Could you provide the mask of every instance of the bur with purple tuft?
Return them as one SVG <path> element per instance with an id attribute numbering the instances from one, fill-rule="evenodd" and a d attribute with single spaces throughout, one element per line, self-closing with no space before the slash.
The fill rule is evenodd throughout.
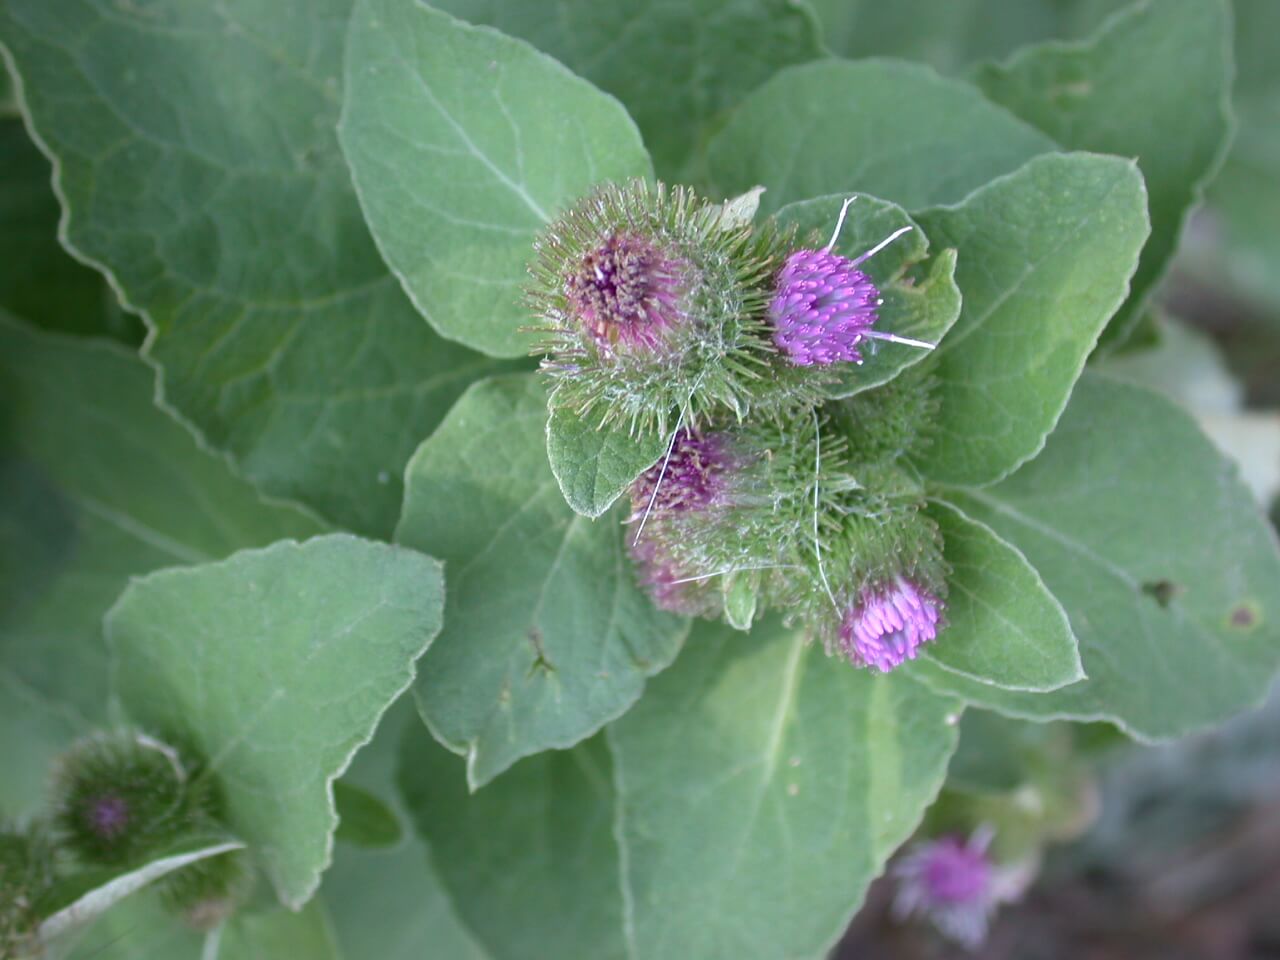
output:
<path id="1" fill-rule="evenodd" d="M 885 583 L 864 587 L 855 603 L 846 612 L 839 627 L 838 647 L 852 664 L 875 668 L 884 674 L 892 671 L 904 662 L 915 658 L 921 646 L 935 639 L 942 621 L 940 600 L 930 592 L 904 577 L 899 576 Z"/>

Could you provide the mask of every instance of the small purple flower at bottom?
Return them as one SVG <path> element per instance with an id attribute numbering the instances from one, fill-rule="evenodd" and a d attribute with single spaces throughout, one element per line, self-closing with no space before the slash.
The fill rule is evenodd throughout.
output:
<path id="1" fill-rule="evenodd" d="M 839 628 L 838 643 L 841 652 L 855 665 L 873 667 L 886 674 L 907 660 L 914 659 L 922 645 L 935 639 L 941 622 L 941 602 L 930 592 L 906 578 L 899 576 L 892 580 L 875 586 L 864 587 L 858 599 L 847 611 Z"/>
<path id="2" fill-rule="evenodd" d="M 89 800 L 86 804 L 86 825 L 102 840 L 110 841 L 123 833 L 128 826 L 130 819 L 127 800 L 117 794 L 107 794 Z"/>
<path id="3" fill-rule="evenodd" d="M 828 365 L 840 362 L 862 363 L 859 346 L 877 321 L 880 293 L 874 283 L 847 258 L 827 250 L 799 250 L 788 256 L 777 278 L 776 292 L 770 303 L 769 312 L 772 323 L 774 344 L 797 366 Z"/>
<path id="4" fill-rule="evenodd" d="M 989 827 L 982 827 L 967 839 L 953 835 L 918 843 L 908 850 L 893 869 L 898 888 L 893 907 L 895 916 L 902 919 L 915 915 L 926 917 L 944 935 L 972 950 L 985 940 L 991 914 L 1002 897 L 997 880 L 997 872 L 987 853 L 993 835 Z"/>
<path id="5" fill-rule="evenodd" d="M 687 287 L 686 265 L 638 233 L 616 232 L 606 238 L 585 256 L 564 281 L 564 292 L 571 312 L 600 347 L 607 351 L 618 345 L 653 350 L 661 346 L 668 330 L 685 321 L 684 298 Z"/>

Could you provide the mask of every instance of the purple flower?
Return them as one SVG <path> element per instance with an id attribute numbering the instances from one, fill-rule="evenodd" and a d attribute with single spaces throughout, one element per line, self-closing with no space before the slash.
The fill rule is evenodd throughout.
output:
<path id="1" fill-rule="evenodd" d="M 652 350 L 661 346 L 668 331 L 684 320 L 683 298 L 688 285 L 685 265 L 639 234 L 631 232 L 615 232 L 584 256 L 576 268 L 565 277 L 564 290 L 571 313 L 601 348 L 607 352 L 620 345 Z"/>
<path id="2" fill-rule="evenodd" d="M 986 852 L 992 838 L 991 829 L 979 828 L 969 839 L 953 835 L 915 844 L 899 861 L 892 872 L 899 883 L 893 911 L 901 920 L 913 915 L 924 915 L 946 936 L 971 949 L 980 945 L 985 938 L 991 913 L 1001 897 L 995 869 Z"/>
<path id="3" fill-rule="evenodd" d="M 935 638 L 941 621 L 941 603 L 932 593 L 900 575 L 889 582 L 863 588 L 857 602 L 848 608 L 839 629 L 839 648 L 854 665 L 874 667 L 884 673 L 888 673 L 907 660 L 915 658 L 919 647 Z"/>
<path id="4" fill-rule="evenodd" d="M 86 816 L 87 826 L 102 840 L 111 841 L 124 832 L 130 821 L 128 802 L 122 797 L 115 794 L 106 794 L 88 800 L 86 804 Z"/>
<path id="5" fill-rule="evenodd" d="M 681 568 L 669 546 L 664 540 L 651 535 L 629 540 L 629 551 L 636 568 L 638 581 L 655 605 L 670 612 L 691 616 L 710 615 L 716 611 L 715 592 L 709 589 L 707 580 L 700 579 Z"/>
<path id="6" fill-rule="evenodd" d="M 881 301 L 878 289 L 866 274 L 857 269 L 853 261 L 829 250 L 799 250 L 788 256 L 777 278 L 776 291 L 769 308 L 773 329 L 773 342 L 796 366 L 828 365 L 840 362 L 862 363 L 859 346 L 877 321 Z"/>

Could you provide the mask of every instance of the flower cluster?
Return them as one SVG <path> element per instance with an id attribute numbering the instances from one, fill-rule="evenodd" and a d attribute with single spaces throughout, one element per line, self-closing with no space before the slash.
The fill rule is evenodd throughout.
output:
<path id="1" fill-rule="evenodd" d="M 946 574 L 939 531 L 923 510 L 923 493 L 909 461 L 924 439 L 932 408 L 930 377 L 905 373 L 846 399 L 831 399 L 831 388 L 879 340 L 931 347 L 880 328 L 883 297 L 863 264 L 913 226 L 904 226 L 852 259 L 834 251 L 851 201 L 845 203 L 829 243 L 821 249 L 771 221 L 755 225 L 732 205 L 713 206 L 687 190 L 637 182 L 602 188 L 562 216 L 537 243 L 529 301 L 542 323 L 542 369 L 553 384 L 549 403 L 600 424 L 664 438 L 665 454 L 632 483 L 628 544 L 639 582 L 659 607 L 682 614 L 721 617 L 744 629 L 758 610 L 774 607 L 804 621 L 829 650 L 858 665 L 888 673 L 914 657 L 943 628 Z"/>
<path id="2" fill-rule="evenodd" d="M 901 919 L 911 916 L 921 916 L 927 919 L 945 936 L 970 949 L 975 949 L 985 940 L 990 917 L 1002 897 L 996 869 L 987 852 L 994 834 L 988 828 L 981 828 L 968 838 L 949 835 L 915 844 L 897 863 L 893 872 L 898 884 L 893 912 Z"/>

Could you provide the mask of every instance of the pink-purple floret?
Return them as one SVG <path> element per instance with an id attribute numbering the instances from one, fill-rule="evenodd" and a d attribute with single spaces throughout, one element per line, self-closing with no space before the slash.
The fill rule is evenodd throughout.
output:
<path id="1" fill-rule="evenodd" d="M 995 871 L 987 850 L 991 837 L 989 829 L 979 829 L 972 838 L 950 835 L 918 843 L 903 856 L 893 870 L 898 883 L 894 906 L 895 914 L 901 918 L 917 914 L 927 916 L 943 933 L 973 949 L 985 939 L 989 917 L 999 898 L 996 890 Z"/>
<path id="2" fill-rule="evenodd" d="M 128 802 L 123 798 L 114 794 L 107 794 L 90 800 L 88 812 L 89 825 L 95 834 L 105 840 L 113 839 L 125 830 L 129 821 Z"/>
<path id="3" fill-rule="evenodd" d="M 641 235 L 630 232 L 615 232 L 582 259 L 577 269 L 565 278 L 564 289 L 570 312 L 602 350 L 611 351 L 616 347 L 655 349 L 664 344 L 668 331 L 684 320 L 684 295 L 687 285 L 684 264 Z"/>
<path id="4" fill-rule="evenodd" d="M 879 291 L 867 275 L 856 268 L 848 258 L 823 250 L 800 250 L 789 255 L 777 279 L 777 290 L 770 304 L 774 344 L 797 366 L 828 365 L 840 362 L 862 363 L 859 346 L 878 319 Z"/>
<path id="5" fill-rule="evenodd" d="M 839 629 L 839 645 L 842 652 L 853 664 L 872 667 L 886 674 L 907 660 L 914 659 L 922 645 L 935 639 L 941 620 L 941 603 L 932 593 L 903 577 L 896 577 L 890 582 L 864 588 L 858 599 L 847 611 Z"/>

